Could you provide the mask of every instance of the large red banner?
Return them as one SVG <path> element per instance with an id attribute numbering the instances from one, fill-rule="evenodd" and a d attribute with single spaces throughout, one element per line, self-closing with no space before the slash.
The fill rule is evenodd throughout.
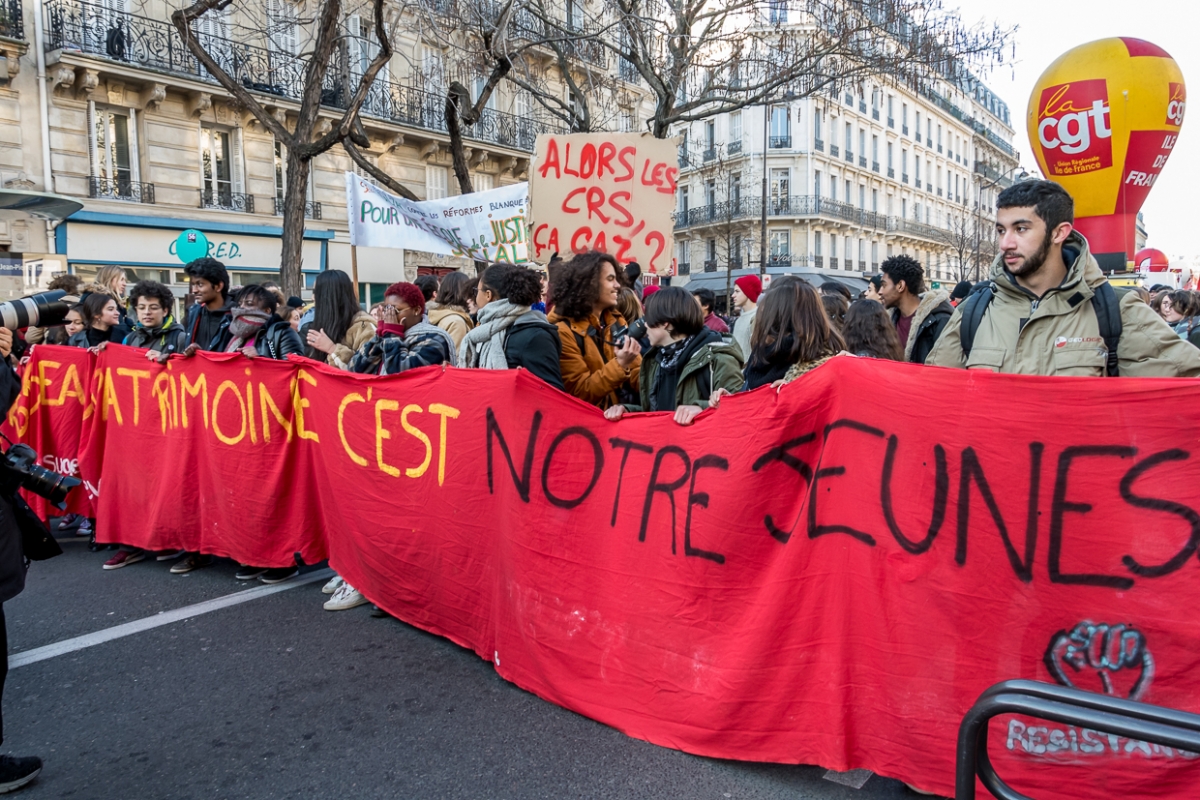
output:
<path id="1" fill-rule="evenodd" d="M 1200 712 L 1196 563 L 1200 532 L 1200 464 L 1190 456 L 1200 415 L 1200 382 L 1191 380 L 1022 378 L 841 357 L 781 390 L 735 395 L 683 428 L 665 414 L 631 415 L 617 423 L 522 372 L 428 368 L 382 379 L 347 374 L 304 359 L 282 362 L 213 353 L 157 366 L 129 348 L 111 347 L 97 358 L 66 348 L 38 347 L 24 374 L 24 392 L 8 421 L 39 446 L 76 457 L 96 496 L 99 538 L 153 548 L 185 547 L 264 566 L 323 559 L 393 615 L 473 649 L 507 679 L 549 700 L 652 742 L 706 756 L 866 769 L 951 795 L 957 725 L 978 694 L 997 681 L 1020 677 L 1050 681 Z M 1037 797 L 1192 797 L 1196 756 L 1060 724 L 1005 717 L 993 723 L 992 759 L 1014 786 Z M 87 392 L 58 403 L 73 366 Z M 73 427 L 55 420 L 75 415 L 83 441 L 60 441 Z"/>

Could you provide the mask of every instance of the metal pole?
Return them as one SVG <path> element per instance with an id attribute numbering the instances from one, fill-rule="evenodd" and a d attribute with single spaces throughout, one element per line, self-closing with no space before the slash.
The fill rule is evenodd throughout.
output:
<path id="1" fill-rule="evenodd" d="M 760 252 L 760 276 L 766 274 L 767 254 L 767 229 L 768 179 L 767 156 L 769 141 L 769 125 L 770 103 L 769 98 L 765 96 L 764 101 L 763 169 L 762 186 L 761 231 Z"/>
<path id="2" fill-rule="evenodd" d="M 356 298 L 359 297 L 359 282 L 358 275 L 357 252 L 357 248 L 355 244 L 351 244 L 351 251 L 352 281 Z"/>

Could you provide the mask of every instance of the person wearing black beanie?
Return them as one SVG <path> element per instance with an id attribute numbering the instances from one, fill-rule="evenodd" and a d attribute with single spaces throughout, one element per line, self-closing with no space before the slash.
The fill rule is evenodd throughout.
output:
<path id="1" fill-rule="evenodd" d="M 972 283 L 964 280 L 957 283 L 951 292 L 950 299 L 951 304 L 955 306 L 969 295 L 973 287 Z"/>

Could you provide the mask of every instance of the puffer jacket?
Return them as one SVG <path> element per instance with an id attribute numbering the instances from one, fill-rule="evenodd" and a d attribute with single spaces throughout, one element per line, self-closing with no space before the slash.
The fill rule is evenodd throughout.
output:
<path id="1" fill-rule="evenodd" d="M 954 307 L 949 303 L 949 293 L 943 290 L 930 290 L 920 295 L 920 302 L 914 314 L 904 352 L 905 362 L 924 364 L 954 311 Z M 899 308 L 893 308 L 890 315 L 894 324 L 899 319 Z"/>
<path id="2" fill-rule="evenodd" d="M 609 309 L 600 316 L 593 314 L 586 319 L 570 320 L 551 312 L 547 320 L 557 326 L 562 346 L 560 363 L 563 382 L 567 392 L 604 410 L 618 402 L 617 391 L 621 389 L 636 391 L 638 386 L 641 357 L 637 356 L 627 371 L 616 360 L 608 329 L 616 325 L 625 326 L 625 320 L 617 311 Z"/>
<path id="3" fill-rule="evenodd" d="M 721 387 L 735 393 L 741 389 L 744 381 L 742 373 L 743 360 L 740 348 L 735 342 L 722 342 L 720 335 L 706 327 L 700 335 L 711 334 L 711 339 L 702 343 L 690 356 L 680 370 L 676 380 L 675 407 L 691 405 L 707 410 L 712 391 Z M 625 405 L 626 411 L 648 411 L 651 407 L 651 395 L 660 365 L 660 348 L 652 348 L 642 358 L 642 367 L 639 382 L 640 405 Z M 663 412 L 674 409 L 657 409 Z"/>
<path id="4" fill-rule="evenodd" d="M 452 338 L 456 352 L 466 334 L 474 327 L 469 314 L 463 309 L 452 306 L 441 306 L 435 303 L 429 303 L 426 309 L 429 322 L 447 332 Z"/>
<path id="5" fill-rule="evenodd" d="M 167 354 L 183 353 L 188 344 L 188 336 L 183 327 L 169 315 L 164 321 L 163 325 L 155 329 L 149 329 L 139 324 L 133 331 L 126 336 L 123 343 L 129 346 L 148 349 Z"/>
<path id="6" fill-rule="evenodd" d="M 1039 298 L 1019 285 L 1004 267 L 1003 254 L 997 256 L 990 273 L 996 292 L 977 330 L 969 358 L 963 354 L 960 336 L 962 305 L 955 312 L 925 364 L 956 368 L 980 368 L 1002 373 L 1050 376 L 1104 376 L 1108 354 L 1091 300 L 1095 288 L 1106 281 L 1083 236 L 1073 231 L 1064 244 L 1063 255 L 1069 266 L 1064 283 Z M 1131 377 L 1200 377 L 1200 351 L 1183 339 L 1133 292 L 1126 292 L 1119 300 L 1122 329 L 1117 352 L 1119 375 Z"/>
<path id="7" fill-rule="evenodd" d="M 360 311 L 353 319 L 341 341 L 335 344 L 333 352 L 327 355 L 326 362 L 330 365 L 348 371 L 355 353 L 376 335 L 377 322 L 371 314 Z"/>

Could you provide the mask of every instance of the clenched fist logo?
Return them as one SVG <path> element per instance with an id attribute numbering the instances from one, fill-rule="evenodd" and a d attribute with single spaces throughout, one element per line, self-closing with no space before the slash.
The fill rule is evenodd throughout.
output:
<path id="1" fill-rule="evenodd" d="M 1086 620 L 1076 625 L 1070 632 L 1060 631 L 1053 636 L 1045 655 L 1045 661 L 1051 674 L 1061 685 L 1137 700 L 1143 696 L 1153 680 L 1154 663 L 1143 634 L 1130 625 L 1097 624 Z"/>

